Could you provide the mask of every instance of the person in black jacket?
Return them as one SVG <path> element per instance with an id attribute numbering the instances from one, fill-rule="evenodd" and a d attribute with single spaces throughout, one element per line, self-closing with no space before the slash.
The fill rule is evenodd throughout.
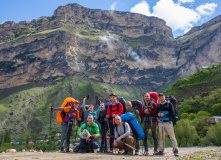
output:
<path id="1" fill-rule="evenodd" d="M 102 139 L 100 148 L 100 152 L 108 152 L 107 146 L 107 142 L 106 135 L 108 129 L 106 116 L 107 112 L 107 110 L 105 108 L 105 104 L 101 102 L 100 103 L 100 112 L 98 114 L 98 119 L 97 119 L 101 126 L 102 131 L 101 132 Z"/>
<path id="2" fill-rule="evenodd" d="M 174 155 L 177 156 L 178 156 L 178 148 L 177 139 L 176 141 L 173 125 L 173 119 L 175 115 L 174 107 L 173 107 L 172 103 L 168 102 L 165 98 L 166 98 L 164 94 L 162 93 L 160 93 L 159 96 L 160 102 L 157 107 L 155 112 L 155 116 L 158 117 L 160 117 L 159 129 L 160 141 L 160 148 L 158 153 L 155 154 L 158 155 L 164 155 L 165 141 L 165 130 L 166 130 L 172 142 Z"/>

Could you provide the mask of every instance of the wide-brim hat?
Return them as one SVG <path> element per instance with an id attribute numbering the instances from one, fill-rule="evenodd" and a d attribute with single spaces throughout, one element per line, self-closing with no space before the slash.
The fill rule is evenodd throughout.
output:
<path id="1" fill-rule="evenodd" d="M 85 129 L 80 133 L 80 137 L 83 139 L 88 139 L 91 135 L 87 129 Z"/>

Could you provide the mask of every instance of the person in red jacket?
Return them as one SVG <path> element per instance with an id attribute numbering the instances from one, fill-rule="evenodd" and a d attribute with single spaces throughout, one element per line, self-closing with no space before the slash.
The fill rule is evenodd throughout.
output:
<path id="1" fill-rule="evenodd" d="M 145 154 L 148 155 L 149 155 L 148 150 L 148 132 L 149 128 L 151 128 L 152 134 L 152 136 L 154 140 L 154 153 L 155 155 L 158 151 L 158 144 L 157 129 L 157 123 L 158 119 L 155 116 L 155 112 L 157 105 L 154 101 L 151 100 L 150 95 L 149 93 L 145 93 L 143 98 L 144 100 L 143 104 L 141 104 L 139 110 L 139 114 L 142 119 L 143 126 L 143 130 L 145 135 L 143 142 L 145 149 Z"/>
<path id="2" fill-rule="evenodd" d="M 106 118 L 109 119 L 110 123 L 110 148 L 110 152 L 113 152 L 113 144 L 114 138 L 113 140 L 114 134 L 115 122 L 114 120 L 115 116 L 119 116 L 123 114 L 124 108 L 123 110 L 123 105 L 117 101 L 117 95 L 115 93 L 111 93 L 110 95 L 111 99 L 110 104 L 108 106 L 107 110 L 107 114 Z"/>

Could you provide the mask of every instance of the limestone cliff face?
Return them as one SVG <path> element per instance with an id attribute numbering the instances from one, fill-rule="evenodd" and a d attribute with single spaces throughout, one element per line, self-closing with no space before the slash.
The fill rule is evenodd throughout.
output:
<path id="1" fill-rule="evenodd" d="M 176 51 L 175 53 L 172 31 L 165 23 L 165 21 L 155 17 L 148 17 L 138 14 L 126 12 L 104 11 L 85 8 L 77 4 L 71 4 L 57 8 L 53 17 L 42 17 L 34 21 L 17 23 L 11 22 L 6 22 L 0 26 L 0 55 L 1 65 L 0 88 L 6 88 L 33 82 L 58 80 L 68 76 L 83 75 L 89 78 L 100 82 L 120 84 L 146 84 L 156 88 L 170 80 L 171 76 L 165 76 L 164 74 L 171 74 L 176 66 Z"/>
<path id="2" fill-rule="evenodd" d="M 180 77 L 184 77 L 189 76 L 189 75 L 197 70 L 197 68 L 201 68 L 202 66 L 206 66 L 214 64 L 219 64 L 221 60 L 221 16 L 219 16 L 215 18 L 199 27 L 195 27 L 192 29 L 185 35 L 177 39 L 177 45 L 178 59 L 177 63 L 181 66 L 179 70 L 179 73 Z"/>
<path id="3" fill-rule="evenodd" d="M 188 75 L 199 67 L 220 61 L 220 29 L 218 20 L 207 24 L 202 28 L 198 28 L 194 29 L 184 36 L 177 39 L 173 38 L 172 31 L 163 20 L 155 17 L 148 17 L 143 15 L 126 12 L 110 11 L 105 11 L 94 9 L 89 9 L 76 4 L 71 4 L 57 8 L 52 17 L 44 17 L 28 22 L 23 21 L 18 23 L 12 22 L 6 22 L 0 26 L 0 88 L 8 88 L 34 82 L 57 81 L 66 77 L 80 75 L 99 82 L 106 83 L 122 84 L 145 85 L 155 89 L 170 81 L 178 75 L 180 77 Z"/>

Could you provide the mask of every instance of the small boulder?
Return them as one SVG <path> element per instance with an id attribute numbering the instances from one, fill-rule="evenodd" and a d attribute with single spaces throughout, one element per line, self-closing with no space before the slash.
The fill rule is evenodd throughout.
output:
<path id="1" fill-rule="evenodd" d="M 18 152 L 14 149 L 10 149 L 6 150 L 6 153 L 14 153 Z"/>

